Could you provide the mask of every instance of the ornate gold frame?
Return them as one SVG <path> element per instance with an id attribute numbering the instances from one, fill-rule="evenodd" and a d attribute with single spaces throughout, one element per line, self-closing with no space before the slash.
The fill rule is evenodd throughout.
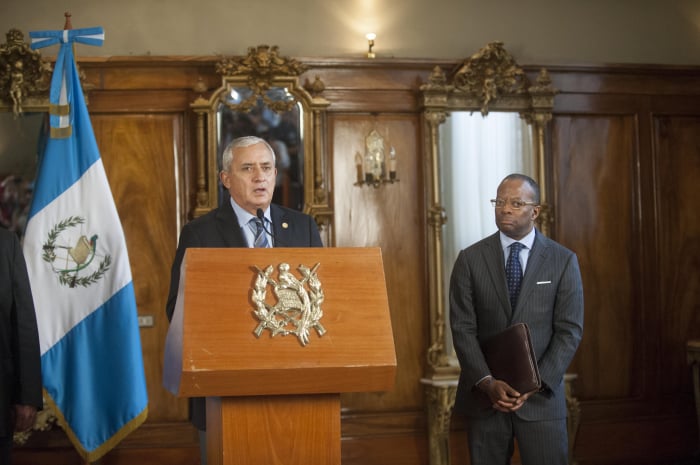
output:
<path id="1" fill-rule="evenodd" d="M 333 213 L 330 203 L 328 167 L 324 156 L 325 112 L 330 103 L 320 95 L 326 87 L 319 78 L 303 87 L 299 83 L 300 76 L 307 68 L 303 63 L 280 55 L 277 46 L 260 45 L 249 48 L 246 57 L 224 58 L 216 65 L 216 72 L 222 76 L 222 84 L 207 97 L 200 96 L 190 105 L 196 115 L 196 165 L 197 171 L 195 217 L 206 213 L 217 205 L 217 196 L 216 111 L 232 88 L 248 87 L 252 92 L 251 97 L 237 105 L 228 104 L 231 108 L 242 111 L 248 111 L 258 98 L 262 98 L 269 107 L 276 111 L 287 111 L 290 106 L 300 102 L 303 109 L 304 143 L 304 211 L 314 217 L 328 243 Z M 285 87 L 294 98 L 292 102 L 283 103 L 266 100 L 265 92 L 272 87 Z M 195 89 L 204 94 L 206 89 Z"/>
<path id="2" fill-rule="evenodd" d="M 544 235 L 549 234 L 552 217 L 550 212 L 545 160 L 545 129 L 552 116 L 553 103 L 557 90 L 553 87 L 546 68 L 541 70 L 534 84 L 530 83 L 526 74 L 500 42 L 492 42 L 461 63 L 449 76 L 439 67 L 435 67 L 427 83 L 420 87 L 420 99 L 424 133 L 426 201 L 428 228 L 429 313 L 430 317 L 430 343 L 427 353 L 427 372 L 422 381 L 425 387 L 428 420 L 430 465 L 450 464 L 449 438 L 451 410 L 454 404 L 459 372 L 459 367 L 447 344 L 445 300 L 443 293 L 445 278 L 443 271 L 443 229 L 448 220 L 441 196 L 439 128 L 451 111 L 477 111 L 486 116 L 491 111 L 517 112 L 534 126 L 536 179 L 540 185 L 542 209 L 539 226 Z"/>

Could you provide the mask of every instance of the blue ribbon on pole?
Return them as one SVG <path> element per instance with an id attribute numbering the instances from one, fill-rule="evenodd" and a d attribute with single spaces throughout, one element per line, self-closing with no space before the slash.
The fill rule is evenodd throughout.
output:
<path id="1" fill-rule="evenodd" d="M 73 99 L 71 82 L 75 79 L 79 79 L 75 63 L 72 44 L 77 43 L 95 46 L 101 46 L 104 41 L 104 32 L 102 27 L 66 30 L 29 32 L 32 50 L 60 44 L 60 49 L 57 57 L 51 82 L 49 99 L 52 106 L 49 111 L 50 115 L 51 128 L 56 129 L 57 135 L 61 130 L 69 132 L 73 124 L 72 111 L 72 105 Z"/>

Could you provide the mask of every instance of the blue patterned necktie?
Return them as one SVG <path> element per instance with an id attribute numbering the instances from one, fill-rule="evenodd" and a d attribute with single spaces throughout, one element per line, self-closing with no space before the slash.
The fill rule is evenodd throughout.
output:
<path id="1" fill-rule="evenodd" d="M 255 248 L 268 248 L 269 246 L 268 240 L 263 225 L 262 221 L 258 218 L 254 218 L 249 221 L 256 223 L 255 224 L 256 230 L 255 234 L 254 245 Z"/>
<path id="2" fill-rule="evenodd" d="M 520 250 L 525 246 L 517 241 L 510 245 L 510 253 L 506 265 L 506 275 L 510 300 L 511 304 L 511 309 L 515 309 L 521 285 L 523 274 L 519 256 Z"/>

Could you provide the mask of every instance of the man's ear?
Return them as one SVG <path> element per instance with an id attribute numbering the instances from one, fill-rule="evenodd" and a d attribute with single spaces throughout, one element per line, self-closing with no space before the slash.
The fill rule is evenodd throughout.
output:
<path id="1" fill-rule="evenodd" d="M 230 188 L 230 181 L 229 176 L 227 172 L 222 170 L 220 173 L 220 179 L 223 185 L 228 189 Z"/>

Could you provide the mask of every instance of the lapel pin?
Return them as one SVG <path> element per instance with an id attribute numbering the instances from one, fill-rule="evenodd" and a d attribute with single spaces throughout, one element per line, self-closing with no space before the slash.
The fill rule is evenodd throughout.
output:
<path id="1" fill-rule="evenodd" d="M 287 222 L 283 222 L 282 224 L 282 228 L 284 229 L 288 229 L 289 225 Z"/>

